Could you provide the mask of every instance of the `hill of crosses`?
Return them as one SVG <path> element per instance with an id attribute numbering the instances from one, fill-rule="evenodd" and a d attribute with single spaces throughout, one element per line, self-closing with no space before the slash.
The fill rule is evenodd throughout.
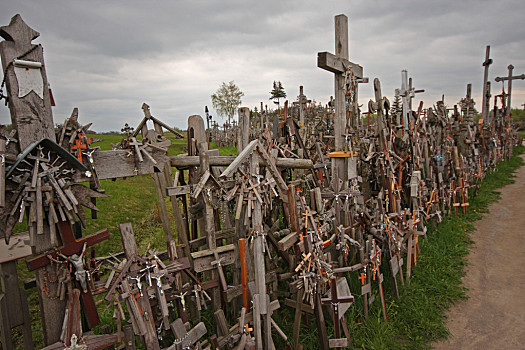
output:
<path id="1" fill-rule="evenodd" d="M 511 156 L 513 147 L 522 141 L 513 130 L 510 113 L 512 70 L 509 65 L 508 92 L 494 98 L 492 107 L 488 71 L 491 61 L 487 47 L 481 118 L 477 117 L 470 84 L 459 103 L 450 108 L 438 100 L 432 108 L 412 107 L 416 91 L 405 70 L 392 103 L 382 94 L 380 80 L 365 78 L 363 67 L 348 60 L 348 18 L 344 15 L 335 16 L 335 53 L 318 52 L 318 67 L 335 77 L 334 99 L 326 106 L 310 102 L 301 89 L 297 100 L 276 111 L 238 109 L 238 121 L 220 126 L 198 115 L 189 116 L 186 136 L 151 115 L 149 105 L 143 104 L 144 119 L 123 129 L 122 142 L 103 152 L 87 134 L 89 125 L 80 124 L 77 110 L 56 128 L 42 47 L 31 42 L 40 35 L 16 15 L 7 26 L 0 27 L 3 79 L 0 96 L 9 108 L 13 127 L 0 126 L 0 281 L 4 291 L 0 298 L 1 341 L 3 349 L 35 346 L 26 292 L 19 287 L 17 259 L 34 275 L 34 288 L 38 295 L 39 328 L 43 331 L 45 349 L 145 348 L 150 349 L 299 349 L 304 320 L 315 320 L 319 349 L 351 347 L 352 333 L 346 322 L 352 308 L 358 308 L 364 324 L 374 303 L 380 306 L 385 323 L 389 319 L 385 299 L 400 298 L 398 285 L 409 283 L 430 224 L 438 224 L 445 215 L 462 215 L 469 210 L 469 196 L 475 195 L 485 175 Z M 165 242 L 165 249 L 139 251 L 131 223 L 122 222 L 112 235 L 121 235 L 123 249 L 105 257 L 97 257 L 94 250 L 111 236 L 107 229 L 86 235 L 87 213 L 96 218 L 97 204 L 110 194 L 101 189 L 101 180 L 147 175 L 153 176 Z M 187 154 L 168 156 L 168 133 L 187 140 Z M 358 102 L 358 85 L 372 83 L 376 95 L 363 112 Z M 219 150 L 209 148 L 210 140 L 221 146 L 237 146 L 238 156 L 219 156 Z M 114 310 L 113 317 L 101 327 L 100 310 Z M 16 223 L 27 223 L 27 232 L 13 233 Z"/>

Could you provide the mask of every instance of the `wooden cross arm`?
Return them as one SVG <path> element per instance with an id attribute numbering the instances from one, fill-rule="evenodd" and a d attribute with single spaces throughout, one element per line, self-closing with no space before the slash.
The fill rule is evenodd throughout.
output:
<path id="1" fill-rule="evenodd" d="M 106 229 L 104 229 L 94 233 L 68 244 L 65 246 L 60 247 L 53 251 L 49 251 L 27 260 L 26 261 L 29 271 L 32 271 L 44 266 L 50 264 L 50 260 L 47 255 L 57 259 L 58 253 L 60 253 L 66 256 L 70 256 L 81 252 L 85 242 L 87 247 L 93 246 L 94 245 L 109 238 L 109 231 Z"/>
<path id="2" fill-rule="evenodd" d="M 309 169 L 313 168 L 313 164 L 312 160 L 308 159 L 284 158 L 276 158 L 275 165 L 279 168 L 304 169 Z M 168 157 L 170 161 L 170 166 L 182 169 L 200 165 L 199 156 L 194 156 L 180 155 L 178 156 L 172 156 Z M 237 157 L 235 156 L 209 156 L 209 166 L 229 166 Z M 266 167 L 266 163 L 263 159 L 260 164 Z M 109 152 L 119 152 L 117 151 L 106 151 Z"/>
<path id="3" fill-rule="evenodd" d="M 353 63 L 348 60 L 341 57 L 336 56 L 328 52 L 319 52 L 317 66 L 321 68 L 337 74 L 341 74 L 346 71 L 346 67 L 350 67 L 355 77 L 359 79 L 363 78 L 363 67 L 357 64 Z"/>
<path id="4" fill-rule="evenodd" d="M 352 296 L 348 296 L 350 297 L 345 297 L 339 298 L 336 300 L 335 301 L 330 298 L 322 298 L 322 300 L 321 300 L 323 305 L 330 305 L 335 302 L 340 304 L 347 303 L 353 303 L 354 301 L 354 297 Z"/>
<path id="5" fill-rule="evenodd" d="M 118 342 L 118 338 L 117 334 L 111 334 L 107 335 L 85 335 L 83 342 L 85 346 L 86 344 L 86 349 L 93 350 L 105 349 L 110 346 Z M 43 350 L 64 350 L 64 342 L 57 342 L 42 349 Z"/>
<path id="6" fill-rule="evenodd" d="M 497 82 L 509 80 L 516 80 L 518 79 L 525 80 L 525 74 L 523 74 L 518 76 L 504 77 L 496 77 L 495 80 Z"/>
<path id="7" fill-rule="evenodd" d="M 222 257 L 221 264 L 223 266 L 234 264 L 236 255 L 236 250 L 235 245 L 229 243 L 229 245 L 217 247 L 215 250 L 206 250 L 190 253 L 194 261 L 194 269 L 196 273 L 201 272 L 209 270 L 214 268 L 212 262 L 217 260 L 214 255 L 215 251 L 220 259 Z"/>

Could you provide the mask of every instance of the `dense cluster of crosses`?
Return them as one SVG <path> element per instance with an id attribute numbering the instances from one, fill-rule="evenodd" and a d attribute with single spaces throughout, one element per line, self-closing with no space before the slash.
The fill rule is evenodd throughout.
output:
<path id="1" fill-rule="evenodd" d="M 509 158 L 518 140 L 510 122 L 510 82 L 523 77 L 511 75 L 497 79 L 508 82 L 508 93 L 496 96 L 490 110 L 489 51 L 487 46 L 482 118 L 477 121 L 469 84 L 466 95 L 452 110 L 439 100 L 433 108 L 412 108 L 412 100 L 417 92 L 405 70 L 401 75 L 401 85 L 392 104 L 382 93 L 379 79 L 374 79 L 375 100 L 370 100 L 366 114 L 359 111 L 358 84 L 368 82 L 362 67 L 348 60 L 348 21 L 345 15 L 336 16 L 336 52 L 318 54 L 318 66 L 335 74 L 335 99 L 325 108 L 310 104 L 301 87 L 297 103 L 273 114 L 260 108 L 260 117 L 250 118 L 249 108 L 240 108 L 238 122 L 221 130 L 214 124 L 207 128 L 199 115 L 188 117 L 188 154 L 168 158 L 169 141 L 164 135 L 165 130 L 183 136 L 150 114 L 149 105 L 143 104 L 144 118 L 135 129 L 125 125 L 122 141 L 107 152 L 92 146 L 86 134 L 89 125 L 78 124 L 78 110 L 55 130 L 41 46 L 30 43 L 39 35 L 16 16 L 0 32 L 4 40 L 0 47 L 13 130 L 0 128 L 0 232 L 6 242 L 0 245 L 0 278 L 5 291 L 0 297 L 1 342 L 4 349 L 12 349 L 10 329 L 23 324 L 24 348 L 33 348 L 26 295 L 19 289 L 15 260 L 27 257 L 28 270 L 35 271 L 46 349 L 100 349 L 120 343 L 120 348 L 133 349 L 137 338 L 149 349 L 274 349 L 287 344 L 299 350 L 302 318 L 314 314 L 321 349 L 342 348 L 352 344 L 345 314 L 356 300 L 363 304 L 363 317 L 368 319 L 368 308 L 379 295 L 384 321 L 388 322 L 383 270 L 389 270 L 394 297 L 399 299 L 398 282 L 408 284 L 419 253 L 419 240 L 429 223 L 441 221 L 443 215 L 467 212 L 469 194 L 476 191 L 486 173 L 500 161 Z M 127 177 L 149 173 L 155 182 L 167 251 L 138 251 L 131 223 L 120 224 L 123 252 L 100 258 L 90 254 L 92 246 L 110 237 L 107 229 L 82 237 L 81 225 L 86 225 L 84 206 L 96 213 L 96 199 L 107 196 L 99 189 L 101 180 Z M 96 335 L 88 330 L 100 323 L 93 295 L 104 295 L 103 303 L 114 310 L 116 333 Z M 295 310 L 292 333 L 286 334 L 275 315 L 282 304 Z M 209 138 L 223 144 L 237 144 L 238 156 L 219 156 L 218 150 L 209 149 Z M 27 221 L 28 233 L 12 235 L 14 222 Z M 169 219 L 166 197 L 171 205 L 173 221 Z M 326 323 L 333 323 L 333 334 L 328 334 Z"/>

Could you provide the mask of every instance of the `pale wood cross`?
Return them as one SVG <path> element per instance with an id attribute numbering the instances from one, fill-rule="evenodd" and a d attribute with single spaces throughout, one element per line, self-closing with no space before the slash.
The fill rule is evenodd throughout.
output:
<path id="1" fill-rule="evenodd" d="M 334 73 L 335 91 L 335 146 L 336 150 L 343 150 L 344 140 L 344 135 L 346 127 L 345 83 L 345 73 L 350 70 L 356 78 L 363 79 L 363 68 L 359 65 L 349 61 L 348 24 L 348 17 L 342 14 L 335 17 L 335 55 L 328 52 L 318 52 L 318 67 Z"/>

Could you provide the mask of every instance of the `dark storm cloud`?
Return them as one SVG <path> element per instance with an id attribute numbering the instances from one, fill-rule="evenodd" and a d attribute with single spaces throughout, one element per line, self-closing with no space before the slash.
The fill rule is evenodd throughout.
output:
<path id="1" fill-rule="evenodd" d="M 142 117 L 141 104 L 147 101 L 153 114 L 168 123 L 184 128 L 189 115 L 203 113 L 204 105 L 211 106 L 210 96 L 223 81 L 234 80 L 244 93 L 243 104 L 252 108 L 263 103 L 273 107 L 268 98 L 274 79 L 282 82 L 291 101 L 297 96 L 299 85 L 303 85 L 308 97 L 325 103 L 333 93 L 333 75 L 316 67 L 317 51 L 334 51 L 333 16 L 344 12 L 349 18 L 350 60 L 363 65 L 366 77 L 381 79 L 384 94 L 390 97 L 400 84 L 400 70 L 407 69 L 417 88 L 425 89 L 425 93 L 418 96 L 428 107 L 444 94 L 450 106 L 464 96 L 467 83 L 473 83 L 473 92 L 479 109 L 485 46 L 491 44 L 491 55 L 494 60 L 490 76 L 505 75 L 508 63 L 514 64 L 516 74 L 525 73 L 525 30 L 520 24 L 525 6 L 522 1 L 392 1 L 221 1 L 22 1 L 7 0 L 1 6 L 0 25 L 7 25 L 14 14 L 19 13 L 29 25 L 42 34 L 36 41 L 43 44 L 48 75 L 57 103 L 54 109 L 55 122 L 62 122 L 74 107 L 79 107 L 81 123 L 93 122 L 95 130 L 118 130 L 126 122 L 137 124 Z M 525 82 L 516 82 L 514 86 L 513 102 L 517 107 L 525 101 Z M 372 93 L 372 83 L 360 87 L 360 100 L 365 106 Z M 6 108 L 0 108 L 0 123 L 10 122 Z M 501 85 L 492 83 L 495 90 L 501 90 Z"/>

